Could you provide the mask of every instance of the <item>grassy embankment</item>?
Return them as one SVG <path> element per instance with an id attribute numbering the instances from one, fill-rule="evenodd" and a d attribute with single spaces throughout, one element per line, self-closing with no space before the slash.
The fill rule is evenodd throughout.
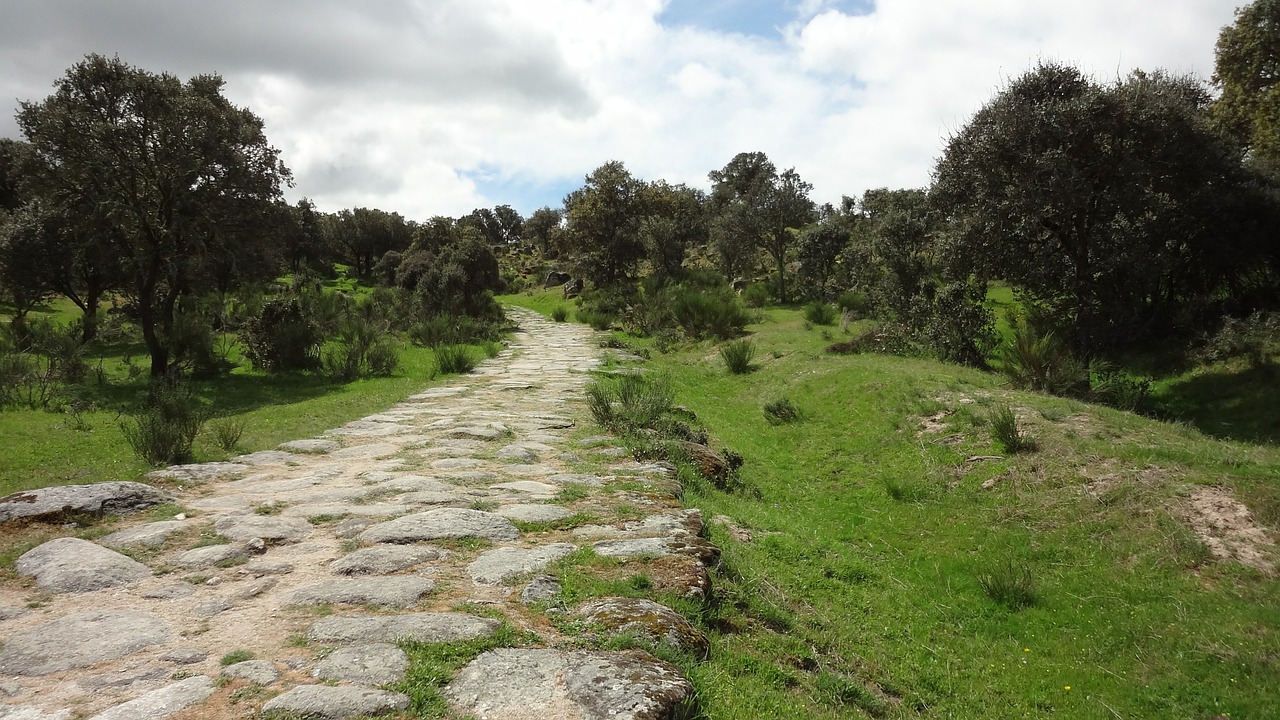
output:
<path id="1" fill-rule="evenodd" d="M 749 330 L 759 349 L 753 373 L 730 376 L 712 345 L 699 344 L 665 356 L 654 350 L 647 369 L 669 375 L 682 403 L 696 412 L 716 441 L 744 455 L 743 480 L 758 492 L 729 494 L 696 485 L 687 487 L 685 501 L 710 517 L 725 515 L 751 535 L 746 541 L 713 524 L 713 539 L 724 551 L 714 604 L 703 611 L 702 624 L 712 633 L 712 659 L 690 669 L 710 718 L 830 718 L 854 716 L 952 718 L 1280 717 L 1280 586 L 1274 573 L 1213 557 L 1191 526 L 1193 494 L 1218 487 L 1248 505 L 1260 526 L 1280 526 L 1280 451 L 1273 442 L 1251 444 L 1214 439 L 1195 429 L 1201 417 L 1188 412 L 1188 424 L 1167 423 L 1080 402 L 1009 390 L 996 375 L 926 361 L 869 355 L 835 356 L 824 353 L 823 328 L 808 328 L 794 310 L 770 310 Z M 1011 405 L 1039 449 L 1005 458 L 991 440 L 986 417 L 1002 403 Z M 805 413 L 799 423 L 771 427 L 760 410 L 764 403 L 786 396 Z M 1240 371 L 1221 367 L 1196 371 L 1239 391 Z M 1250 418 L 1251 406 L 1237 403 L 1233 423 L 1274 423 L 1276 410 Z M 545 295 L 503 298 L 546 311 L 556 300 Z M 1168 380 L 1160 398 L 1187 397 L 1191 412 L 1200 407 Z"/>

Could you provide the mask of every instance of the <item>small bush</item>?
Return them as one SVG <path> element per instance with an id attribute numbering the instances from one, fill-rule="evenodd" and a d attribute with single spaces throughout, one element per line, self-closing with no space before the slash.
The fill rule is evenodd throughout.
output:
<path id="1" fill-rule="evenodd" d="M 977 580 L 979 585 L 990 599 L 1012 610 L 1017 610 L 1035 605 L 1039 599 L 1038 587 L 1030 569 L 1027 565 L 1008 560 L 989 571 L 978 575 Z"/>
<path id="2" fill-rule="evenodd" d="M 1123 410 L 1133 412 L 1141 411 L 1145 407 L 1150 396 L 1152 379 L 1132 375 L 1116 368 L 1106 361 L 1096 360 L 1090 364 L 1089 374 L 1090 378 L 1090 399 Z"/>
<path id="3" fill-rule="evenodd" d="M 753 283 L 746 286 L 741 295 L 742 300 L 748 307 L 757 308 L 762 308 L 768 303 L 770 296 L 767 285 L 760 283 Z"/>
<path id="4" fill-rule="evenodd" d="M 767 403 L 763 407 L 764 418 L 773 426 L 795 422 L 801 419 L 802 415 L 798 407 L 793 404 L 788 398 L 784 397 Z"/>
<path id="5" fill-rule="evenodd" d="M 218 446 L 225 451 L 231 452 L 239 443 L 246 428 L 246 423 L 243 418 L 233 417 L 225 417 L 210 423 L 210 428 L 213 432 L 214 438 Z"/>
<path id="6" fill-rule="evenodd" d="M 441 374 L 467 374 L 475 368 L 478 362 L 468 347 L 461 345 L 444 345 L 435 349 L 437 370 Z"/>
<path id="7" fill-rule="evenodd" d="M 667 381 L 640 375 L 626 375 L 611 383 L 597 381 L 586 388 L 588 405 L 597 424 L 610 431 L 626 433 L 644 429 L 655 429 L 662 426 L 674 404 L 674 393 Z"/>
<path id="8" fill-rule="evenodd" d="M 1036 442 L 1022 430 L 1013 409 L 1007 405 L 1001 405 L 992 410 L 988 417 L 988 422 L 992 439 L 1005 454 L 1014 454 L 1024 451 L 1035 450 Z"/>
<path id="9" fill-rule="evenodd" d="M 867 299 L 865 294 L 857 291 L 848 291 L 841 294 L 836 301 L 836 307 L 843 312 L 847 311 L 857 316 L 865 315 L 869 306 Z"/>
<path id="10" fill-rule="evenodd" d="M 1280 348 L 1280 313 L 1267 313 L 1259 311 L 1244 319 L 1226 317 L 1218 332 L 1205 340 L 1202 347 L 1195 355 L 1202 362 L 1219 362 L 1239 357 L 1245 358 L 1253 368 L 1265 367 Z"/>
<path id="11" fill-rule="evenodd" d="M 561 305 L 552 309 L 551 316 L 554 322 L 564 322 L 568 319 L 569 311 L 567 307 Z"/>
<path id="12" fill-rule="evenodd" d="M 917 350 L 911 339 L 911 331 L 899 323 L 880 323 L 864 328 L 852 336 L 849 340 L 828 345 L 825 351 L 837 354 L 858 354 L 867 352 L 902 356 L 916 354 Z"/>
<path id="13" fill-rule="evenodd" d="M 1058 395 L 1078 394 L 1089 385 L 1088 370 L 1052 332 L 1040 332 L 1028 323 L 1020 322 L 1015 324 L 1013 341 L 1001 347 L 999 354 L 999 369 L 1015 387 L 1036 390 Z"/>
<path id="14" fill-rule="evenodd" d="M 187 385 L 160 383 L 153 387 L 150 400 L 145 410 L 119 422 L 127 441 L 138 456 L 151 465 L 186 463 L 193 459 L 192 448 L 195 439 L 208 415 L 199 400 Z"/>
<path id="15" fill-rule="evenodd" d="M 837 312 L 834 307 L 825 303 L 815 302 L 805 306 L 804 316 L 807 321 L 815 325 L 828 326 L 835 324 L 837 316 Z"/>
<path id="16" fill-rule="evenodd" d="M 603 331 L 607 330 L 612 326 L 616 319 L 613 315 L 602 311 L 580 308 L 576 314 L 577 320 L 590 326 L 597 331 Z"/>
<path id="17" fill-rule="evenodd" d="M 272 372 L 313 369 L 319 365 L 319 349 L 321 342 L 321 335 L 317 326 L 304 311 L 303 305 L 297 298 L 268 300 L 258 315 L 246 321 L 240 331 L 240 338 L 245 347 L 245 353 L 255 368 Z"/>
<path id="18" fill-rule="evenodd" d="M 745 374 L 751 370 L 750 364 L 755 355 L 756 347 L 753 341 L 747 339 L 725 342 L 720 347 L 720 354 L 727 368 L 731 374 Z"/>
<path id="19" fill-rule="evenodd" d="M 471 343 L 484 340 L 497 340 L 501 335 L 501 318 L 479 318 L 462 315 L 453 316 L 438 314 L 414 324 L 409 331 L 410 340 L 416 345 L 430 347 Z"/>
<path id="20" fill-rule="evenodd" d="M 672 290 L 671 311 L 676 322 L 689 336 L 700 339 L 711 338 L 726 340 L 741 334 L 749 320 L 747 313 L 735 296 L 727 289 L 714 291 L 683 287 L 677 287 Z"/>

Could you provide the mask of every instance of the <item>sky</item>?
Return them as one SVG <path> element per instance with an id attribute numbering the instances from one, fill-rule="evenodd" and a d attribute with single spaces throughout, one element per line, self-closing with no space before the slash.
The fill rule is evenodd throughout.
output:
<path id="1" fill-rule="evenodd" d="M 1216 38 L 1238 0 L 557 0 L 1 0 L 0 5 L 0 136 L 21 137 L 13 117 L 20 101 L 40 101 L 52 92 L 52 83 L 87 53 L 115 55 L 134 66 L 180 76 L 221 73 L 228 98 L 265 119 L 267 137 L 295 175 L 287 199 L 311 198 L 322 211 L 371 206 L 419 220 L 508 203 L 526 216 L 541 206 L 556 207 L 598 165 L 620 159 L 636 177 L 708 188 L 707 176 L 741 152 L 764 151 L 779 169 L 793 168 L 813 186 L 813 200 L 834 203 L 876 187 L 924 187 L 947 139 L 1005 84 L 1044 60 L 1071 64 L 1103 81 L 1154 68 L 1210 79 Z"/>

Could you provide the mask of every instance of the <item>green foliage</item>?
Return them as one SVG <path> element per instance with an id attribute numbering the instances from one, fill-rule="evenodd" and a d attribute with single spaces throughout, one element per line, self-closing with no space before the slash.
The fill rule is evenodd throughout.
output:
<path id="1" fill-rule="evenodd" d="M 1036 442 L 1022 430 L 1014 410 L 1009 405 L 999 405 L 988 414 L 987 420 L 992 439 L 1005 454 L 1013 454 L 1036 449 Z"/>
<path id="2" fill-rule="evenodd" d="M 1218 331 L 1204 340 L 1202 346 L 1194 354 L 1202 363 L 1222 362 L 1237 358 L 1244 358 L 1253 368 L 1263 368 L 1269 365 L 1275 354 L 1280 351 L 1280 313 L 1258 311 L 1243 319 L 1225 317 Z"/>
<path id="3" fill-rule="evenodd" d="M 980 574 L 976 578 L 980 587 L 989 598 L 997 603 L 1015 611 L 1036 605 L 1040 599 L 1038 585 L 1028 565 L 1009 559 Z"/>
<path id="4" fill-rule="evenodd" d="M 1120 369 L 1108 362 L 1096 359 L 1089 364 L 1089 399 L 1126 411 L 1137 412 L 1146 409 L 1151 392 L 1152 379 L 1133 375 Z"/>
<path id="5" fill-rule="evenodd" d="M 1250 151 L 1250 159 L 1274 177 L 1280 160 L 1280 96 L 1275 83 L 1280 75 L 1280 61 L 1275 50 L 1280 41 L 1280 4 L 1275 0 L 1255 0 L 1236 9 L 1235 23 L 1222 28 L 1216 44 L 1214 82 L 1222 93 L 1211 109 L 1214 117 L 1225 130 Z"/>
<path id="6" fill-rule="evenodd" d="M 385 330 L 359 315 L 351 315 L 345 319 L 336 337 L 328 343 L 322 351 L 321 364 L 326 375 L 339 381 L 346 382 L 365 376 L 391 376 L 399 365 L 397 346 Z"/>
<path id="7" fill-rule="evenodd" d="M 465 374 L 471 372 L 478 364 L 478 360 L 466 345 L 443 345 L 435 348 L 435 354 L 438 372 L 443 375 L 454 374 Z"/>
<path id="8" fill-rule="evenodd" d="M 584 308 L 580 308 L 576 314 L 577 320 L 590 326 L 597 331 L 605 331 L 609 329 L 616 320 L 615 316 L 603 311 Z"/>
<path id="9" fill-rule="evenodd" d="M 562 305 L 554 307 L 551 313 L 552 320 L 556 322 L 564 322 L 568 319 L 569 313 L 569 309 Z"/>
<path id="10" fill-rule="evenodd" d="M 220 660 L 219 664 L 224 667 L 254 659 L 255 656 L 253 652 L 246 650 L 236 650 L 224 654 Z"/>
<path id="11" fill-rule="evenodd" d="M 438 718 L 451 716 L 451 710 L 440 689 L 454 678 L 463 666 L 482 653 L 497 648 L 527 646 L 538 641 L 537 635 L 516 629 L 504 621 L 493 632 L 476 639 L 435 643 L 402 641 L 397 644 L 408 656 L 409 666 L 404 679 L 392 685 L 391 689 L 408 695 L 410 699 L 409 711 L 417 718 Z"/>
<path id="12" fill-rule="evenodd" d="M 783 397 L 767 402 L 763 406 L 763 412 L 766 420 L 769 424 L 774 426 L 796 422 L 802 419 L 802 414 L 799 408 L 787 397 Z"/>
<path id="13" fill-rule="evenodd" d="M 756 348 L 755 343 L 748 339 L 742 339 L 723 343 L 720 347 L 719 352 L 729 372 L 736 375 L 748 373 L 751 369 L 751 360 L 755 357 Z"/>
<path id="14" fill-rule="evenodd" d="M 816 325 L 829 326 L 834 324 L 837 316 L 835 308 L 830 305 L 823 302 L 814 302 L 805 306 L 804 315 L 807 321 Z"/>
<path id="15" fill-rule="evenodd" d="M 621 161 L 610 161 L 599 167 L 586 177 L 583 187 L 572 192 L 565 200 L 565 239 L 575 274 L 600 286 L 611 286 L 632 278 L 639 263 L 646 255 L 640 224 L 642 209 L 640 194 L 643 183 L 633 177 Z"/>
<path id="16" fill-rule="evenodd" d="M 420 346 L 435 347 L 443 345 L 452 345 L 467 344 L 498 339 L 502 332 L 501 321 L 471 317 L 464 315 L 434 315 L 415 323 L 409 330 L 408 335 L 413 343 Z"/>
<path id="17" fill-rule="evenodd" d="M 317 324 L 305 313 L 302 302 L 296 297 L 269 300 L 264 303 L 260 313 L 244 323 L 239 334 L 241 341 L 244 345 L 244 354 L 256 368 L 274 372 L 308 370 L 318 366 L 321 337 Z"/>
<path id="18" fill-rule="evenodd" d="M 246 426 L 246 421 L 239 417 L 227 417 L 211 421 L 209 425 L 218 446 L 223 450 L 229 452 L 233 451 L 243 436 Z"/>
<path id="19" fill-rule="evenodd" d="M 137 455 L 146 462 L 153 465 L 186 463 L 193 459 L 192 448 L 195 439 L 207 417 L 207 412 L 189 384 L 163 381 L 154 384 L 146 407 L 141 411 L 120 421 L 120 427 L 127 441 Z"/>
<path id="20" fill-rule="evenodd" d="M 671 312 L 675 323 L 691 337 L 701 339 L 712 338 L 723 340 L 734 337 L 741 333 L 749 320 L 746 311 L 727 288 L 714 291 L 679 286 L 672 289 Z"/>
<path id="21" fill-rule="evenodd" d="M 858 316 L 865 315 L 869 309 L 869 305 L 865 293 L 851 290 L 841 293 L 836 301 L 836 306 L 842 311 L 850 312 Z"/>
<path id="22" fill-rule="evenodd" d="M 664 425 L 673 407 L 674 394 L 669 382 L 661 378 L 653 378 L 642 375 L 623 375 L 612 382 L 596 381 L 586 387 L 588 406 L 596 423 L 607 430 L 624 434 L 644 429 L 654 429 Z"/>
<path id="23" fill-rule="evenodd" d="M 770 296 L 768 286 L 763 283 L 749 283 L 743 290 L 741 296 L 742 301 L 749 307 L 754 308 L 762 308 L 769 302 Z"/>

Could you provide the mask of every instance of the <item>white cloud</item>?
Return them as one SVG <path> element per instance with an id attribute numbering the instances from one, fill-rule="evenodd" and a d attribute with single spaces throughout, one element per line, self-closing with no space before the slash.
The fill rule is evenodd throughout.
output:
<path id="1" fill-rule="evenodd" d="M 231 97 L 258 113 L 298 179 L 291 197 L 310 196 L 326 211 L 357 205 L 376 206 L 418 219 L 511 201 L 524 212 L 559 201 L 559 190 L 609 159 L 622 159 L 637 176 L 705 186 L 706 175 L 739 152 L 760 150 L 815 184 L 815 199 L 833 202 L 873 186 L 923 186 L 947 136 L 1008 80 L 1043 58 L 1067 61 L 1104 78 L 1154 66 L 1209 76 L 1217 31 L 1233 17 L 1223 0 L 1079 0 L 1073 4 L 1040 0 L 884 0 L 866 15 L 848 14 L 830 0 L 799 1 L 795 21 L 772 39 L 659 24 L 664 0 L 381 0 L 356 5 L 338 0 L 290 0 L 176 4 L 163 0 L 7 0 L 0 12 L 0 98 L 40 99 L 57 76 L 86 52 L 117 53 L 130 63 L 187 76 L 197 72 L 222 71 Z M 0 117 L 0 134 L 16 134 L 16 126 Z M 519 198 L 502 195 L 515 186 L 523 189 Z"/>

